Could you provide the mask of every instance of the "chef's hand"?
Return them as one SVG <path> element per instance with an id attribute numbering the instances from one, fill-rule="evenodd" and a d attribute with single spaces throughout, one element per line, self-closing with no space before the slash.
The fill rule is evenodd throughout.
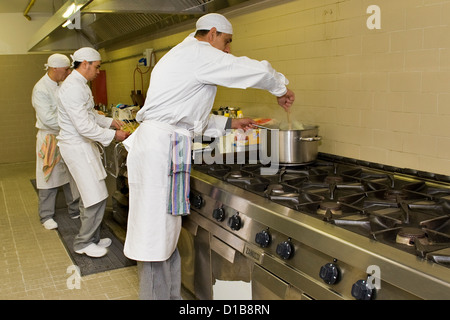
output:
<path id="1" fill-rule="evenodd" d="M 295 100 L 295 95 L 293 91 L 289 89 L 288 88 L 286 94 L 280 97 L 277 97 L 277 101 L 279 105 L 285 109 L 285 111 L 289 111 L 288 110 L 292 105 Z"/>
<path id="2" fill-rule="evenodd" d="M 231 128 L 234 129 L 241 129 L 245 131 L 246 131 L 253 128 L 252 124 L 256 124 L 256 123 L 253 119 L 249 118 L 235 118 L 237 119 L 232 119 Z"/>
<path id="3" fill-rule="evenodd" d="M 125 124 L 122 121 L 115 119 L 114 119 L 111 124 L 111 128 L 112 127 L 116 129 L 118 130 Z"/>
<path id="4" fill-rule="evenodd" d="M 116 130 L 115 135 L 115 140 L 119 141 L 120 142 L 126 139 L 126 138 L 131 134 L 127 132 L 122 130 Z"/>

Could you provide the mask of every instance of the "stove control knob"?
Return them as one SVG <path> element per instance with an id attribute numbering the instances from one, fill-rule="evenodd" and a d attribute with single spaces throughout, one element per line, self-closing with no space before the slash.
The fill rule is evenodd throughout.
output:
<path id="1" fill-rule="evenodd" d="M 366 280 L 358 280 L 357 282 L 353 284 L 351 291 L 352 296 L 356 299 L 359 300 L 371 300 L 373 296 L 374 292 L 374 291 L 369 285 Z"/>
<path id="2" fill-rule="evenodd" d="M 229 218 L 228 222 L 228 226 L 233 230 L 236 231 L 240 229 L 242 225 L 240 216 L 239 216 L 237 212 L 236 214 Z"/>
<path id="3" fill-rule="evenodd" d="M 199 195 L 191 195 L 191 203 L 195 208 L 200 209 L 204 203 L 204 202 L 203 198 Z"/>
<path id="4" fill-rule="evenodd" d="M 340 272 L 336 264 L 331 263 L 327 263 L 321 267 L 319 274 L 320 278 L 326 283 L 331 285 L 336 284 L 339 280 Z"/>
<path id="5" fill-rule="evenodd" d="M 271 241 L 271 234 L 266 230 L 264 230 L 256 234 L 255 238 L 255 242 L 263 248 L 264 248 L 268 247 Z"/>
<path id="6" fill-rule="evenodd" d="M 220 222 L 224 221 L 225 217 L 225 212 L 223 207 L 218 208 L 214 209 L 212 215 L 214 219 Z"/>
<path id="7" fill-rule="evenodd" d="M 276 252 L 281 258 L 285 260 L 289 259 L 293 256 L 294 252 L 294 248 L 290 240 L 291 239 L 288 240 L 278 244 L 277 249 L 276 247 Z"/>

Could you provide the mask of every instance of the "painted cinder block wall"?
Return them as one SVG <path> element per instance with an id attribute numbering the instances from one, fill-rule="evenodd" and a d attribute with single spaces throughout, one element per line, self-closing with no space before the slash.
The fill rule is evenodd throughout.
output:
<path id="1" fill-rule="evenodd" d="M 249 13 L 227 15 L 234 26 L 232 53 L 270 61 L 275 68 L 286 75 L 297 96 L 292 115 L 299 122 L 319 125 L 323 140 L 319 148 L 320 151 L 364 160 L 450 175 L 450 25 L 450 1 L 426 0 L 296 0 Z M 268 116 L 283 120 L 286 116 L 269 93 L 254 89 L 244 90 L 219 88 L 215 106 L 239 106 L 247 116 Z M 131 103 L 129 95 L 134 86 L 133 73 L 138 59 L 127 60 L 104 64 L 108 77 L 108 101 L 115 103 Z M 190 24 L 178 32 L 130 45 L 123 49 L 109 48 L 102 52 L 110 60 L 141 52 L 146 48 L 162 49 L 175 45 L 191 32 L 194 26 Z M 366 22 L 374 17 L 366 9 L 373 4 L 380 8 L 381 29 L 369 29 Z M 135 78 L 138 89 L 142 86 L 139 73 Z M 144 75 L 144 86 L 146 91 L 149 75 Z M 157 60 L 166 52 L 162 50 L 156 53 Z"/>

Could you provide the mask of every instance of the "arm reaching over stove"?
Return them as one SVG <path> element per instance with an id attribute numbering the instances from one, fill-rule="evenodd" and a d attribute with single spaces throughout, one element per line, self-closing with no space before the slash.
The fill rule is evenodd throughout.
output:
<path id="1" fill-rule="evenodd" d="M 289 89 L 287 89 L 287 91 L 283 96 L 279 97 L 277 97 L 277 101 L 279 105 L 287 111 L 290 109 L 293 104 L 293 103 L 295 100 L 295 95 L 293 91 Z"/>
<path id="2" fill-rule="evenodd" d="M 235 118 L 237 119 L 232 119 L 231 124 L 231 128 L 234 129 L 241 129 L 245 131 L 246 131 L 253 128 L 252 124 L 256 124 L 256 123 L 253 119 L 249 118 Z"/>

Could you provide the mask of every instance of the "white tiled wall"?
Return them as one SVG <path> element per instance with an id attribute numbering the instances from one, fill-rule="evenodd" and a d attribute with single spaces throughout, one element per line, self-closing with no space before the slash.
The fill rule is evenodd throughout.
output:
<path id="1" fill-rule="evenodd" d="M 267 60 L 279 71 L 285 74 L 297 96 L 293 111 L 293 117 L 300 121 L 319 125 L 323 140 L 320 151 L 371 161 L 450 175 L 450 0 L 293 0 L 281 5 L 246 14 L 229 16 L 234 28 L 232 54 Z M 219 88 L 215 106 L 240 106 L 244 111 L 244 115 L 255 116 L 270 116 L 283 120 L 286 116 L 273 97 L 266 92 L 254 89 L 242 90 Z M 127 60 L 105 65 L 108 76 L 108 95 L 111 102 L 129 102 L 129 92 L 133 87 L 134 60 Z M 162 48 L 176 44 L 193 30 L 189 29 L 183 32 L 142 43 L 120 50 L 107 50 L 103 53 L 110 59 L 142 52 L 145 47 Z M 366 11 L 369 5 L 378 5 L 381 9 L 381 30 L 369 30 L 365 23 L 370 16 Z M 165 52 L 159 52 L 157 58 L 161 57 Z"/>

